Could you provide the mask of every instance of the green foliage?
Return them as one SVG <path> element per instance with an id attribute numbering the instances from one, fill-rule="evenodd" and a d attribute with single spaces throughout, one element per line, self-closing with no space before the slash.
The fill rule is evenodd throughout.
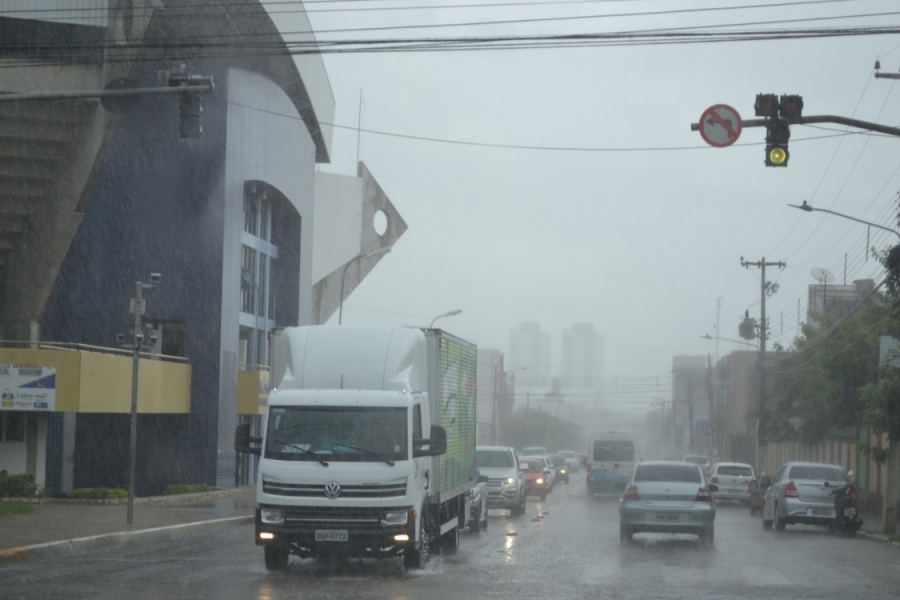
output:
<path id="1" fill-rule="evenodd" d="M 72 494 L 72 498 L 79 499 L 124 499 L 128 497 L 128 492 L 125 490 L 101 487 L 99 488 L 83 488 L 75 489 Z"/>
<path id="2" fill-rule="evenodd" d="M 513 418 L 504 424 L 500 443 L 520 449 L 527 446 L 544 446 L 550 451 L 570 449 L 580 450 L 586 442 L 582 427 L 572 422 L 562 420 L 548 413 L 537 411 L 521 411 L 514 414 Z"/>
<path id="3" fill-rule="evenodd" d="M 865 416 L 867 421 L 873 424 L 876 430 L 887 433 L 890 440 L 895 441 L 900 440 L 900 374 L 896 368 L 885 367 L 881 371 L 879 380 L 862 388 L 861 394 L 866 407 Z"/>
<path id="4" fill-rule="evenodd" d="M 164 491 L 164 495 L 177 495 L 191 493 L 198 493 L 211 491 L 215 488 L 213 488 L 207 484 L 174 484 L 166 487 Z"/>
<path id="5" fill-rule="evenodd" d="M 869 397 L 863 398 L 862 390 L 876 382 L 880 337 L 898 329 L 898 315 L 887 294 L 875 293 L 855 312 L 849 316 L 833 308 L 813 323 L 805 325 L 794 343 L 794 352 L 778 360 L 768 367 L 772 374 L 774 393 L 770 407 L 772 411 L 767 432 L 769 439 L 794 439 L 811 444 L 822 440 L 836 428 L 857 426 L 866 415 Z"/>
<path id="6" fill-rule="evenodd" d="M 44 497 L 45 493 L 40 486 L 34 482 L 34 476 L 29 474 L 23 474 L 19 475 L 5 476 L 0 477 L 0 497 L 25 498 L 40 497 Z"/>
<path id="7" fill-rule="evenodd" d="M 0 517 L 14 516 L 19 515 L 30 514 L 34 512 L 35 510 L 33 506 L 28 504 L 12 504 L 10 505 L 6 505 L 0 506 Z"/>

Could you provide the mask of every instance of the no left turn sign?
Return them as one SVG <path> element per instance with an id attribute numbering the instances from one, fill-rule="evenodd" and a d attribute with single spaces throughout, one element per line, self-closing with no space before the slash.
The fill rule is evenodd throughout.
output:
<path id="1" fill-rule="evenodd" d="M 742 132 L 742 121 L 737 111 L 728 105 L 718 104 L 707 109 L 701 114 L 699 129 L 702 138 L 709 144 L 716 147 L 726 147 L 736 142 Z"/>

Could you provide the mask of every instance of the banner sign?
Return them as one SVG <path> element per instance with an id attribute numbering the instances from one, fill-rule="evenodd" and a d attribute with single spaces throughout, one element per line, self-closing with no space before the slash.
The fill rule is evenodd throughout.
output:
<path id="1" fill-rule="evenodd" d="M 56 373 L 55 367 L 21 364 L 0 364 L 0 410 L 35 411 L 55 411 Z"/>

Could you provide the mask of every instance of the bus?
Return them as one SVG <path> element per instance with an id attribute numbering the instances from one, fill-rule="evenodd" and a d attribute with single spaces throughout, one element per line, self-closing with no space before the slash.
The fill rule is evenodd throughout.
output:
<path id="1" fill-rule="evenodd" d="M 608 493 L 624 491 L 636 463 L 641 461 L 639 445 L 634 436 L 625 433 L 611 432 L 594 432 L 590 437 L 585 464 L 587 472 L 586 474 L 587 492 L 589 496 L 600 493 Z"/>

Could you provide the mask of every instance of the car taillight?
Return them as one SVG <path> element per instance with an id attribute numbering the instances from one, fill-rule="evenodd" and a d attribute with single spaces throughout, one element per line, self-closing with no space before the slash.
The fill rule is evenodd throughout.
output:
<path id="1" fill-rule="evenodd" d="M 700 488 L 694 502 L 712 502 L 713 499 L 709 491 L 705 488 Z"/>
<path id="2" fill-rule="evenodd" d="M 631 485 L 625 492 L 622 497 L 622 501 L 639 501 L 640 499 L 636 486 Z"/>
<path id="3" fill-rule="evenodd" d="M 586 468 L 586 478 L 589 479 L 591 478 L 591 467 L 589 464 Z"/>
<path id="4" fill-rule="evenodd" d="M 785 498 L 799 498 L 799 493 L 795 483 L 791 480 L 787 485 L 785 491 Z"/>
<path id="5" fill-rule="evenodd" d="M 719 483 L 718 477 L 713 477 L 710 479 L 710 483 L 717 484 Z"/>

